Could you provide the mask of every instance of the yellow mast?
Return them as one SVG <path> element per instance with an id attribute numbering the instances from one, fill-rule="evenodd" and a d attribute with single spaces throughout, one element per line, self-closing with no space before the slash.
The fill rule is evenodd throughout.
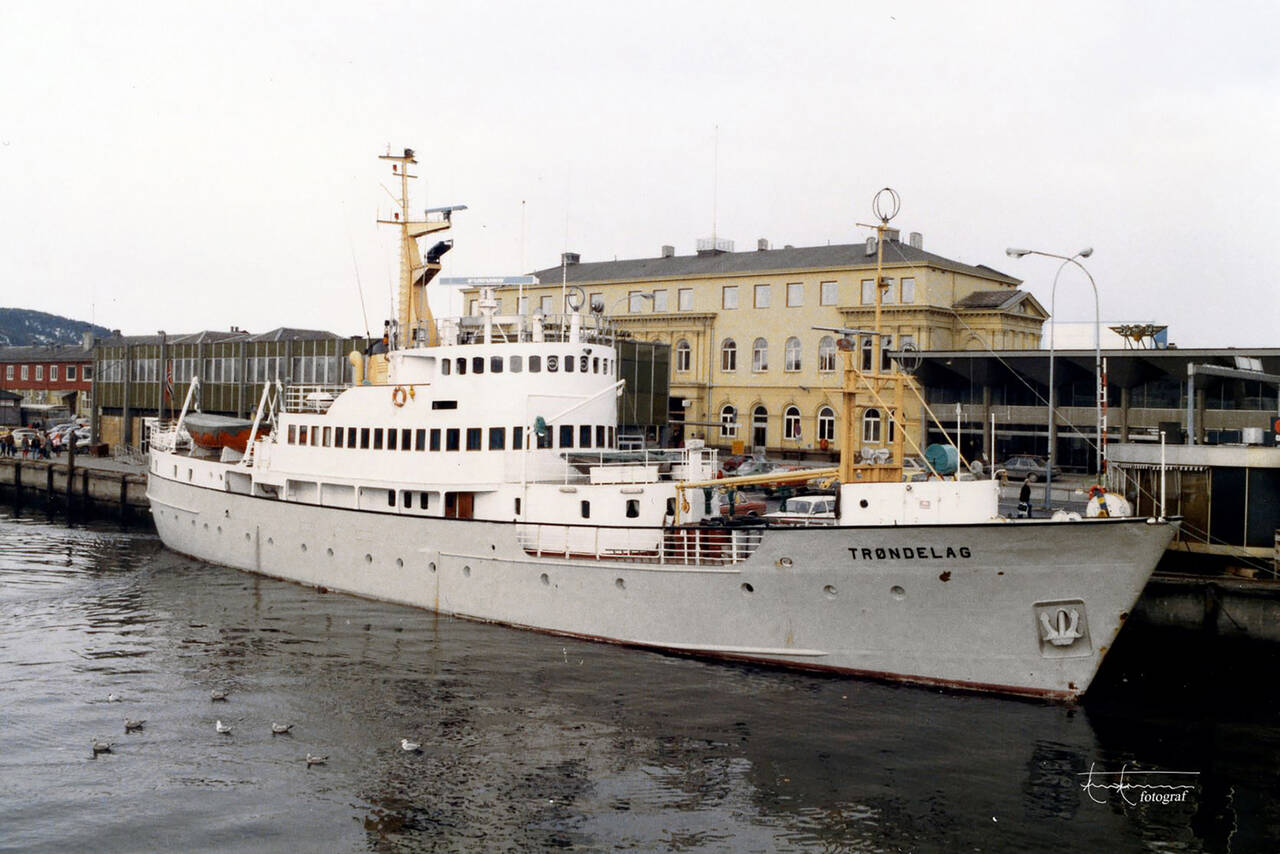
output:
<path id="1" fill-rule="evenodd" d="M 414 150 L 405 148 L 402 155 L 379 155 L 380 160 L 392 161 L 393 175 L 400 178 L 400 195 L 397 201 L 400 210 L 389 220 L 380 218 L 377 223 L 400 226 L 401 235 L 400 270 L 398 320 L 401 347 L 412 346 L 415 339 L 415 330 L 423 329 L 426 346 L 438 345 L 438 336 L 426 296 L 426 287 L 442 268 L 437 257 L 424 259 L 417 243 L 418 239 L 434 232 L 448 229 L 451 225 L 449 210 L 445 208 L 443 220 L 410 220 L 409 207 L 408 180 L 418 176 L 409 174 L 409 166 L 416 163 Z"/>
<path id="2" fill-rule="evenodd" d="M 859 227 L 874 228 L 877 235 L 874 318 L 872 330 L 847 330 L 846 335 L 855 332 L 868 335 L 871 341 L 871 363 L 866 371 L 856 362 L 861 350 L 847 337 L 841 339 L 839 348 L 844 365 L 841 449 L 839 470 L 841 483 L 870 482 L 901 482 L 904 436 L 910 425 L 903 411 L 905 392 L 913 380 L 895 365 L 887 372 L 882 369 L 882 355 L 884 348 L 882 322 L 882 296 L 891 284 L 883 275 L 883 245 L 889 221 L 899 212 L 900 200 L 896 192 L 885 187 L 876 195 L 873 207 L 880 222 L 872 225 L 858 223 Z M 859 453 L 864 445 L 862 428 L 867 409 L 874 409 L 881 414 L 879 425 L 879 440 L 871 439 L 864 444 L 879 447 L 885 446 L 886 431 L 892 430 L 893 440 L 887 443 L 890 458 L 885 462 L 861 461 Z"/>

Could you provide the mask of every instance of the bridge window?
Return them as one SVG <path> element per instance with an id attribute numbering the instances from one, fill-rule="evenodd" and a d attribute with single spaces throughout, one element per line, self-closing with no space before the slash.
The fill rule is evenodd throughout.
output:
<path id="1" fill-rule="evenodd" d="M 524 446 L 523 430 L 523 426 L 516 426 L 512 428 L 512 448 L 516 450 L 523 450 Z"/>
<path id="2" fill-rule="evenodd" d="M 335 428 L 334 435 L 335 440 L 334 445 L 337 448 L 343 448 L 344 446 L 345 429 L 340 427 Z"/>
<path id="3" fill-rule="evenodd" d="M 430 442 L 429 447 L 430 451 L 435 452 L 441 450 L 441 429 L 437 428 L 430 429 Z"/>
<path id="4" fill-rule="evenodd" d="M 297 444 L 297 429 L 296 425 L 289 425 L 288 429 L 287 444 Z"/>
<path id="5" fill-rule="evenodd" d="M 579 430 L 579 439 L 578 444 L 580 448 L 591 448 L 591 435 L 592 431 L 590 425 L 580 425 Z"/>
<path id="6" fill-rule="evenodd" d="M 506 428 L 502 427 L 491 427 L 489 430 L 489 450 L 505 450 Z"/>
<path id="7" fill-rule="evenodd" d="M 448 428 L 446 431 L 446 442 L 445 451 L 458 451 L 460 448 L 460 438 L 461 436 L 459 428 Z"/>
<path id="8" fill-rule="evenodd" d="M 357 434 L 357 428 L 351 427 L 353 428 L 347 428 L 347 448 L 356 448 L 357 444 L 356 436 Z"/>
<path id="9" fill-rule="evenodd" d="M 564 448 L 573 448 L 574 429 L 572 425 L 560 425 L 559 432 L 559 447 Z"/>
<path id="10" fill-rule="evenodd" d="M 407 451 L 411 450 L 411 430 L 407 428 L 402 428 L 401 433 L 401 438 L 400 449 L 403 451 Z"/>
<path id="11" fill-rule="evenodd" d="M 468 451 L 478 451 L 482 449 L 482 428 L 467 428 L 466 442 Z"/>
<path id="12" fill-rule="evenodd" d="M 369 449 L 370 445 L 370 428 L 360 428 L 360 449 Z"/>
<path id="13" fill-rule="evenodd" d="M 595 446 L 599 448 L 605 447 L 605 429 L 603 425 L 597 425 L 595 429 Z"/>
<path id="14" fill-rule="evenodd" d="M 373 450 L 380 450 L 383 448 L 384 434 L 383 428 L 374 428 L 373 445 Z"/>
<path id="15" fill-rule="evenodd" d="M 397 430 L 394 428 L 388 428 L 386 432 L 387 450 L 396 450 L 397 446 Z M 377 442 L 377 438 L 375 435 L 375 443 Z"/>
<path id="16" fill-rule="evenodd" d="M 415 435 L 415 451 L 424 451 L 426 447 L 426 429 L 417 429 Z"/>

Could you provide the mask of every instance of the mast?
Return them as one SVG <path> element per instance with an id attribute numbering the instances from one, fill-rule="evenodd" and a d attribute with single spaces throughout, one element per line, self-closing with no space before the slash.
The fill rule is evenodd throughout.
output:
<path id="1" fill-rule="evenodd" d="M 879 221 L 875 224 L 858 223 L 859 227 L 874 228 L 877 236 L 874 316 L 873 329 L 836 330 L 844 334 L 839 347 L 844 363 L 840 481 L 845 484 L 860 482 L 900 482 L 902 477 L 903 443 L 909 424 L 903 413 L 905 392 L 912 380 L 895 365 L 887 372 L 882 369 L 883 352 L 882 297 L 890 284 L 883 274 L 883 255 L 884 235 L 900 207 L 900 198 L 892 188 L 884 188 L 876 194 L 872 207 Z M 875 409 L 880 415 L 879 440 L 863 441 L 863 418 L 868 409 Z M 854 333 L 870 336 L 871 364 L 863 371 L 857 361 L 862 349 L 851 343 L 857 339 L 848 337 Z M 864 444 L 879 448 L 888 447 L 888 459 L 881 461 L 862 461 L 859 456 Z M 892 424 L 893 441 L 886 442 Z"/>
<path id="2" fill-rule="evenodd" d="M 439 259 L 451 246 L 451 242 L 441 241 L 423 257 L 416 240 L 427 235 L 451 227 L 451 211 L 466 208 L 462 206 L 429 210 L 425 213 L 443 212 L 443 218 L 436 220 L 410 220 L 408 180 L 418 176 L 409 174 L 409 165 L 417 163 L 413 149 L 405 148 L 402 155 L 379 155 L 380 160 L 392 161 L 392 174 L 400 179 L 400 197 L 396 200 L 399 209 L 390 220 L 378 219 L 377 223 L 399 226 L 401 232 L 398 320 L 399 347 L 412 346 L 417 342 L 434 347 L 438 342 L 438 336 L 426 296 L 427 285 L 441 270 Z"/>

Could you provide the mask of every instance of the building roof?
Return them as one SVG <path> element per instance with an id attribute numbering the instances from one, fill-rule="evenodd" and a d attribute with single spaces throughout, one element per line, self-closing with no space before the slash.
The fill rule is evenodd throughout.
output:
<path id="1" fill-rule="evenodd" d="M 34 346 L 0 347 L 0 363 L 51 362 L 71 362 L 92 361 L 93 357 L 92 350 L 87 350 L 79 345 L 32 345 Z"/>
<path id="2" fill-rule="evenodd" d="M 581 262 L 539 270 L 534 273 L 544 285 L 559 282 L 563 274 L 568 283 L 583 283 L 671 278 L 689 278 L 804 270 L 839 269 L 874 269 L 876 254 L 867 255 L 867 243 L 801 247 L 594 262 Z M 973 266 L 952 260 L 896 240 L 886 240 L 884 244 L 884 263 L 894 265 L 905 263 L 920 266 L 931 266 L 1016 285 L 1022 281 L 983 265 Z"/>
<path id="3" fill-rule="evenodd" d="M 327 331 L 279 327 L 270 331 L 253 335 L 244 330 L 204 330 L 196 333 L 168 334 L 166 340 L 168 345 L 177 345 L 207 343 L 220 343 L 237 340 L 254 341 L 313 340 L 342 339 L 346 337 Z M 161 336 L 157 334 L 130 336 L 114 336 L 110 338 L 100 339 L 98 343 L 107 346 L 138 345 L 157 345 L 161 343 Z"/>

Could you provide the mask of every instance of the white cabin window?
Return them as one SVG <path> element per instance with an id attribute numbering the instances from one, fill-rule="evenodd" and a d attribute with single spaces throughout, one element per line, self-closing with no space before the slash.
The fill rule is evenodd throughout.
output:
<path id="1" fill-rule="evenodd" d="M 628 499 L 626 502 L 626 518 L 639 518 L 639 499 Z"/>
<path id="2" fill-rule="evenodd" d="M 451 374 L 451 370 L 452 364 L 450 360 L 446 359 L 441 360 L 440 367 L 441 373 L 446 376 Z"/>
<path id="3" fill-rule="evenodd" d="M 479 374 L 484 373 L 485 367 L 485 361 L 484 357 L 478 356 L 472 358 L 472 372 L 475 374 Z"/>
<path id="4" fill-rule="evenodd" d="M 489 430 L 489 441 L 488 446 L 489 450 L 496 450 L 498 451 L 505 450 L 506 438 L 506 427 L 491 427 Z"/>
<path id="5" fill-rule="evenodd" d="M 590 518 L 590 500 L 582 500 L 580 503 L 580 510 L 581 518 L 586 519 Z"/>
<path id="6" fill-rule="evenodd" d="M 529 358 L 529 372 L 533 373 L 537 373 L 541 372 L 541 357 L 536 355 L 531 355 Z"/>
<path id="7" fill-rule="evenodd" d="M 490 356 L 490 365 L 489 367 L 490 373 L 502 373 L 504 369 L 504 358 L 501 356 Z"/>
<path id="8" fill-rule="evenodd" d="M 511 373 L 521 373 L 523 370 L 523 357 L 518 355 L 510 356 L 510 361 L 509 365 Z"/>

